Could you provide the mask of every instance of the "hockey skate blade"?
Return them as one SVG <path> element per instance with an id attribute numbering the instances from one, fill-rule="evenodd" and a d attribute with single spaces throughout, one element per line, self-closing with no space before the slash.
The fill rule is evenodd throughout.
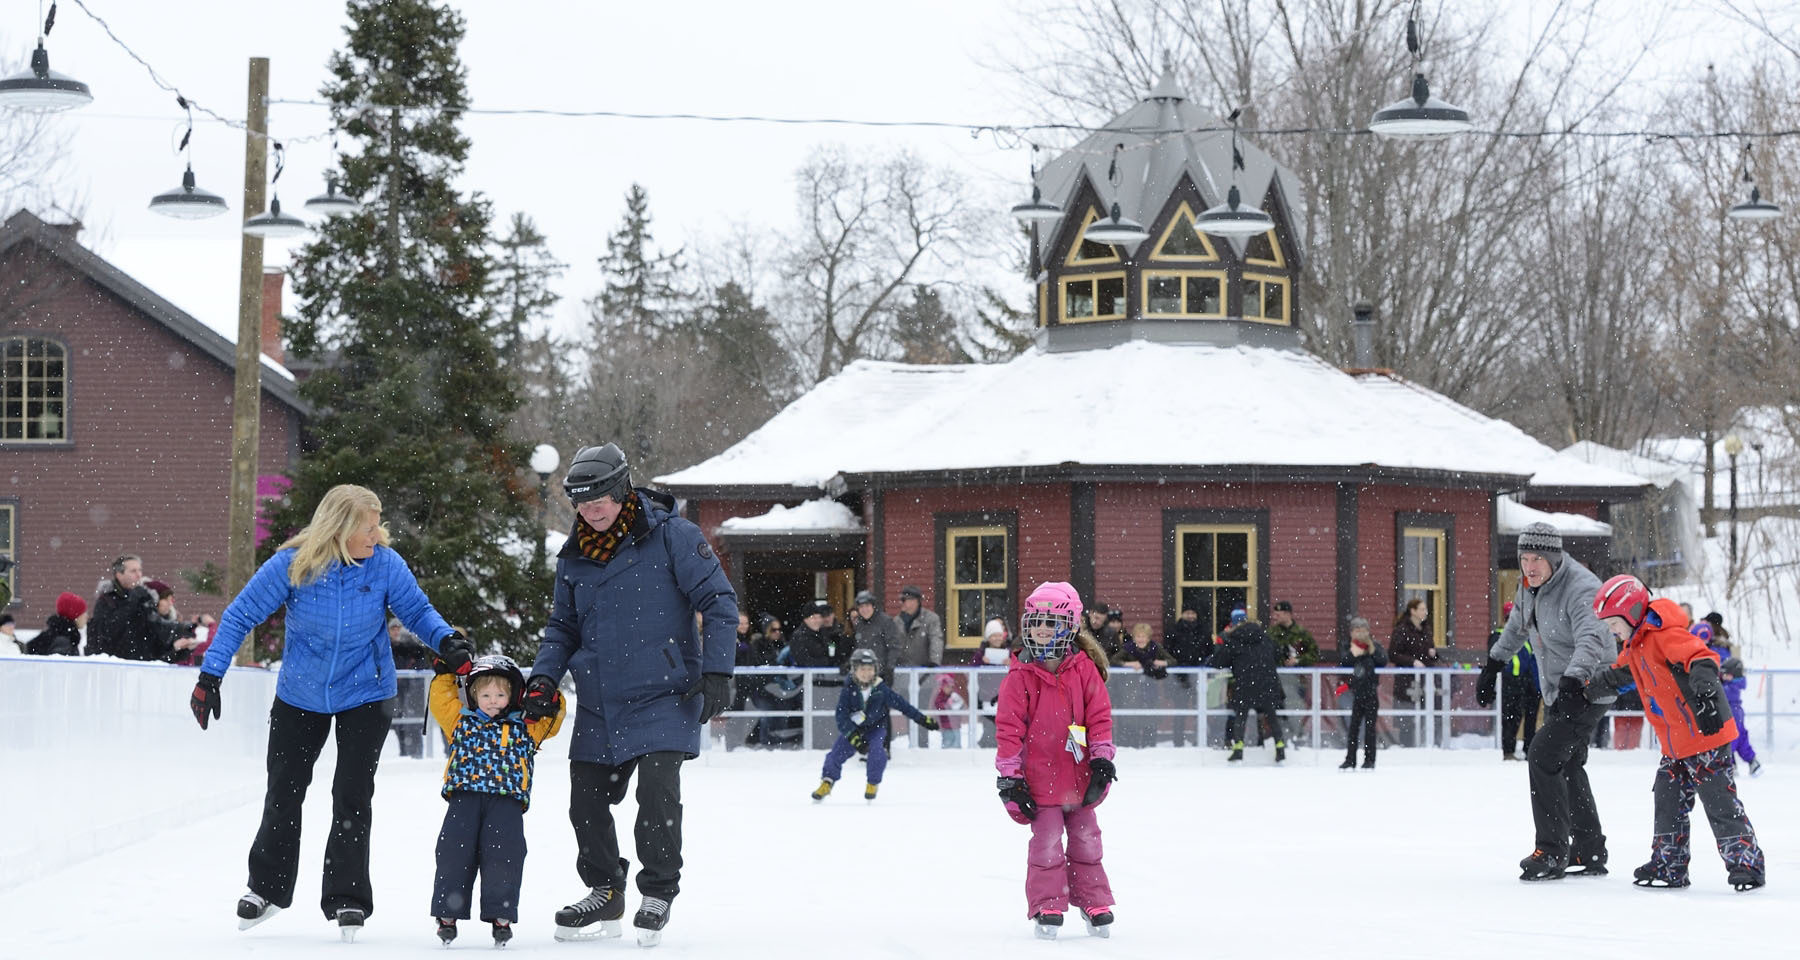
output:
<path id="1" fill-rule="evenodd" d="M 637 943 L 642 948 L 652 948 L 659 945 L 662 937 L 662 931 L 642 928 L 637 928 Z"/>
<path id="2" fill-rule="evenodd" d="M 351 943 L 355 942 L 356 937 L 363 927 L 360 926 L 340 926 L 340 933 L 341 941 L 345 943 Z"/>
<path id="3" fill-rule="evenodd" d="M 241 931 L 248 930 L 269 919 L 281 912 L 282 908 L 272 905 L 268 905 L 259 917 L 251 919 L 239 918 L 237 928 Z"/>
<path id="4" fill-rule="evenodd" d="M 581 927 L 556 926 L 553 937 L 556 941 L 569 942 L 618 938 L 622 936 L 621 924 L 619 920 L 603 920 Z"/>
<path id="5" fill-rule="evenodd" d="M 1046 940 L 1055 940 L 1060 928 L 1056 926 L 1037 924 L 1034 927 L 1034 934 L 1037 939 Z"/>
<path id="6" fill-rule="evenodd" d="M 1091 922 L 1087 922 L 1087 932 L 1089 936 L 1105 939 L 1110 938 L 1111 925 L 1096 925 Z"/>

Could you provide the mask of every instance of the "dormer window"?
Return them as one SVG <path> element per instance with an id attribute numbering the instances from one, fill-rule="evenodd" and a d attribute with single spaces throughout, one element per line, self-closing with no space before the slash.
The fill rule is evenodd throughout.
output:
<path id="1" fill-rule="evenodd" d="M 1120 261 L 1117 249 L 1112 246 L 1087 239 L 1086 233 L 1088 229 L 1099 217 L 1098 211 L 1090 208 L 1083 221 L 1076 241 L 1067 260 L 1068 265 L 1084 265 L 1104 263 L 1116 263 Z"/>
<path id="2" fill-rule="evenodd" d="M 1214 261 L 1219 258 L 1207 236 L 1196 228 L 1194 212 L 1185 201 L 1179 207 L 1152 252 L 1151 260 Z"/>

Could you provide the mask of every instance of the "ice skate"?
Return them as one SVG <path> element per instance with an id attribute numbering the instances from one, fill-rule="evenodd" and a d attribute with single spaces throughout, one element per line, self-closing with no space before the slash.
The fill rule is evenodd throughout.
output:
<path id="1" fill-rule="evenodd" d="M 645 895 L 641 901 L 640 908 L 634 916 L 634 926 L 637 930 L 637 940 L 640 947 L 654 947 L 659 945 L 663 929 L 667 922 L 671 905 L 669 900 Z"/>
<path id="2" fill-rule="evenodd" d="M 1533 854 L 1521 860 L 1519 864 L 1522 871 L 1520 879 L 1529 882 L 1533 882 L 1560 879 L 1564 876 L 1567 864 L 1565 856 L 1547 854 L 1541 850 L 1534 850 Z"/>
<path id="3" fill-rule="evenodd" d="M 1662 861 L 1652 861 L 1635 869 L 1633 882 L 1636 886 L 1652 889 L 1674 889 L 1685 888 L 1691 884 L 1685 869 L 1676 868 Z"/>
<path id="4" fill-rule="evenodd" d="M 1285 761 L 1286 757 L 1286 753 L 1285 742 L 1281 741 L 1277 741 L 1275 747 L 1274 762 L 1279 764 Z"/>
<path id="5" fill-rule="evenodd" d="M 446 948 L 456 939 L 458 932 L 456 919 L 439 917 L 436 921 L 436 934 Z"/>
<path id="6" fill-rule="evenodd" d="M 510 922 L 501 918 L 491 922 L 493 942 L 496 948 L 506 947 L 512 938 Z"/>
<path id="7" fill-rule="evenodd" d="M 1338 767 L 1341 770 L 1351 770 L 1355 769 L 1357 765 L 1354 750 L 1352 750 Z"/>
<path id="8" fill-rule="evenodd" d="M 1737 892 L 1745 892 L 1762 887 L 1765 883 L 1765 875 L 1760 871 L 1740 866 L 1730 866 L 1728 874 L 1728 881 Z"/>
<path id="9" fill-rule="evenodd" d="M 354 942 L 357 935 L 362 930 L 366 917 L 366 912 L 359 908 L 346 907 L 338 909 L 336 915 L 342 941 L 346 943 Z"/>
<path id="10" fill-rule="evenodd" d="M 1088 935 L 1101 938 L 1110 938 L 1110 929 L 1114 919 L 1113 913 L 1108 907 L 1096 910 L 1091 911 L 1083 910 L 1083 918 L 1087 928 Z"/>
<path id="11" fill-rule="evenodd" d="M 1063 917 L 1062 913 L 1042 912 L 1032 916 L 1034 927 L 1034 934 L 1038 939 L 1049 940 L 1055 939 L 1063 922 Z"/>
<path id="12" fill-rule="evenodd" d="M 1602 850 L 1596 852 L 1584 852 L 1571 855 L 1565 873 L 1570 876 L 1604 877 L 1608 874 L 1606 864 L 1608 857 L 1606 851 Z"/>
<path id="13" fill-rule="evenodd" d="M 282 908 L 273 905 L 254 892 L 247 892 L 237 903 L 236 911 L 239 918 L 239 930 L 247 930 L 279 913 Z"/>
<path id="14" fill-rule="evenodd" d="M 878 791 L 878 784 L 870 783 L 865 786 L 864 796 L 866 801 L 872 802 L 876 798 Z"/>
<path id="15" fill-rule="evenodd" d="M 1244 745 L 1242 741 L 1233 741 L 1232 750 L 1227 758 L 1228 762 L 1240 762 L 1244 759 L 1243 749 Z"/>
<path id="16" fill-rule="evenodd" d="M 1372 749 L 1365 752 L 1363 762 L 1360 767 L 1363 769 L 1374 769 L 1376 764 L 1376 752 Z"/>
<path id="17" fill-rule="evenodd" d="M 1761 776 L 1763 771 L 1763 766 L 1759 759 L 1752 759 L 1749 763 L 1748 767 L 1749 773 L 1752 778 L 1756 778 Z"/>
<path id="18" fill-rule="evenodd" d="M 618 889 L 610 886 L 592 887 L 587 895 L 575 903 L 556 912 L 554 939 L 560 941 L 572 941 L 616 938 L 622 935 L 620 923 L 624 910 L 623 893 Z"/>
<path id="19" fill-rule="evenodd" d="M 822 779 L 819 785 L 811 794 L 812 799 L 816 803 L 822 802 L 831 792 L 835 781 L 828 779 Z"/>

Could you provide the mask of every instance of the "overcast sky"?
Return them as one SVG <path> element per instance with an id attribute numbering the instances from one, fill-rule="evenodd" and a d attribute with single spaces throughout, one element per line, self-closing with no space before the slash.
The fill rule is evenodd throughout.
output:
<path id="1" fill-rule="evenodd" d="M 1012 44 L 1021 7 L 1010 0 L 675 2 L 461 2 L 468 28 L 461 50 L 474 107 L 1002 122 L 1029 122 L 991 57 Z M 571 331 L 600 281 L 594 263 L 622 212 L 624 192 L 634 180 L 648 188 L 657 239 L 668 247 L 719 234 L 733 221 L 785 227 L 793 220 L 792 173 L 820 143 L 846 143 L 873 150 L 909 149 L 961 171 L 993 204 L 996 218 L 1025 193 L 1026 151 L 952 131 L 470 115 L 463 126 L 474 144 L 462 186 L 492 199 L 497 223 L 519 210 L 534 216 L 559 260 L 569 264 L 557 326 Z M 192 154 L 200 185 L 228 198 L 231 214 L 200 222 L 176 221 L 146 211 L 148 198 L 178 184 L 183 164 L 174 149 L 183 125 L 176 103 L 81 10 L 65 0 L 49 42 L 54 68 L 90 83 L 97 101 L 60 120 L 70 137 L 69 182 L 84 198 L 85 241 L 127 272 L 217 329 L 235 333 L 244 136 L 217 123 L 199 123 Z M 318 99 L 327 59 L 343 40 L 344 6 L 340 0 L 184 0 L 175 4 L 87 0 L 121 38 L 187 95 L 228 116 L 243 117 L 248 57 L 269 56 L 274 99 Z M 279 194 L 290 211 L 321 190 L 330 145 L 295 141 L 328 128 L 324 108 L 276 104 L 271 110 L 271 132 L 291 145 Z M 31 44 L 33 3 L 0 1 L 0 48 L 17 63 Z M 1668 76 L 1671 61 L 1704 60 L 1704 20 L 1689 20 L 1657 71 Z M 1612 41 L 1629 50 L 1641 25 L 1622 15 Z M 284 264 L 291 241 L 269 241 L 267 262 Z M 1546 0 L 1519 13 L 1521 30 Z"/>

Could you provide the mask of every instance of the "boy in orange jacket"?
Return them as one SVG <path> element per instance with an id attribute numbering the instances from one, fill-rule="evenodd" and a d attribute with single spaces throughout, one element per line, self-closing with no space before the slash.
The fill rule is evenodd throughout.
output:
<path id="1" fill-rule="evenodd" d="M 1595 598 L 1595 614 L 1625 646 L 1612 666 L 1596 675 L 1589 685 L 1609 692 L 1635 681 L 1663 753 L 1653 786 L 1654 822 L 1651 860 L 1634 871 L 1637 886 L 1674 889 L 1689 886 L 1689 815 L 1697 796 L 1703 805 L 1732 886 L 1741 893 L 1765 885 L 1765 859 L 1735 788 L 1731 745 L 1738 731 L 1724 703 L 1717 655 L 1688 630 L 1688 617 L 1678 604 L 1666 599 L 1652 600 L 1646 585 L 1631 575 L 1619 575 L 1604 583 Z"/>

